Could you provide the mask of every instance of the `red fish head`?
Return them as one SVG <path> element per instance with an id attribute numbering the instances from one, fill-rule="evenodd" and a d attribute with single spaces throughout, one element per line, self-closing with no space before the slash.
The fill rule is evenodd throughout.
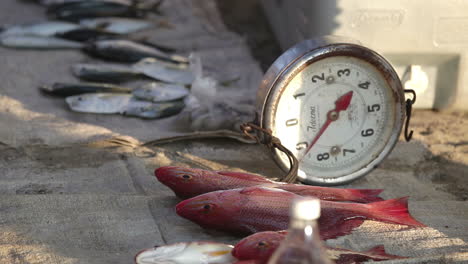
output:
<path id="1" fill-rule="evenodd" d="M 267 232 L 262 232 L 256 233 L 243 239 L 236 244 L 231 254 L 238 259 L 241 260 L 253 259 L 260 260 L 260 263 L 266 263 L 267 261 L 277 248 L 285 236 L 285 232 L 265 231 Z"/>
<path id="2" fill-rule="evenodd" d="M 233 190 L 228 191 L 217 191 L 204 194 L 183 201 L 176 205 L 176 213 L 181 216 L 194 222 L 202 226 L 217 229 L 226 229 L 226 223 L 231 221 L 232 217 L 237 215 L 241 207 L 241 202 L 238 195 L 234 195 Z"/>
<path id="3" fill-rule="evenodd" d="M 197 186 L 203 186 L 202 181 L 204 170 L 188 168 L 178 167 L 164 166 L 166 167 L 161 167 L 155 170 L 155 175 L 160 182 L 172 189 L 177 196 L 181 198 L 189 198 L 199 194 L 197 191 Z"/>

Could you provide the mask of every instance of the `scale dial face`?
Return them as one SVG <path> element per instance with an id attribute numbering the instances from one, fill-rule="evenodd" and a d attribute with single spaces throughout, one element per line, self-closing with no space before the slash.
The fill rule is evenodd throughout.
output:
<path id="1" fill-rule="evenodd" d="M 388 154 L 395 144 L 401 129 L 402 117 L 398 95 L 380 70 L 373 64 L 362 58 L 344 55 L 329 56 L 310 62 L 305 62 L 282 73 L 288 76 L 278 83 L 280 92 L 271 98 L 269 111 L 266 121 L 275 136 L 279 138 L 284 146 L 294 153 L 300 162 L 298 178 L 305 183 L 328 185 L 340 184 L 351 181 L 369 172 Z M 286 168 L 289 163 L 288 159 L 281 151 L 274 154 L 281 165 Z"/>

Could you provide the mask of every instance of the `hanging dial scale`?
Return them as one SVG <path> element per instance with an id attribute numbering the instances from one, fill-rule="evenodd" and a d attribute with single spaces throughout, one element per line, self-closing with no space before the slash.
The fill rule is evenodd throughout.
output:
<path id="1" fill-rule="evenodd" d="M 398 76 L 390 64 L 381 56 L 375 52 L 352 41 L 330 36 L 301 42 L 288 50 L 275 61 L 265 75 L 257 95 L 257 124 L 263 129 L 270 131 L 299 161 L 298 179 L 307 184 L 333 185 L 346 183 L 365 175 L 377 166 L 390 152 L 398 140 L 405 118 L 405 102 L 404 91 Z M 275 159 L 283 169 L 288 170 L 290 165 L 289 157 L 277 149 L 272 152 Z"/>

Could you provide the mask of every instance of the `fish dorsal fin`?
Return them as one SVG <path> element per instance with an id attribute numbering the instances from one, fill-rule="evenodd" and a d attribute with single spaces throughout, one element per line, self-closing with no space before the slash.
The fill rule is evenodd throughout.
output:
<path id="1" fill-rule="evenodd" d="M 279 189 L 275 188 L 263 187 L 247 187 L 249 188 L 245 188 L 240 191 L 240 194 L 247 195 L 266 196 L 273 197 L 284 196 L 296 196 L 295 194 Z"/>
<path id="2" fill-rule="evenodd" d="M 264 183 L 273 183 L 273 181 L 271 181 L 261 176 L 252 174 L 238 172 L 224 171 L 219 171 L 215 172 L 217 173 L 224 176 L 232 177 L 244 180 L 257 181 Z"/>

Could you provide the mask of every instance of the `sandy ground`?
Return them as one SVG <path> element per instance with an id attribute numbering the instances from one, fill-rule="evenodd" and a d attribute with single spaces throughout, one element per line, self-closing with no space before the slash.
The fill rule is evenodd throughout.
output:
<path id="1" fill-rule="evenodd" d="M 86 263 L 131 263 L 135 254 L 141 249 L 179 241 L 212 240 L 233 244 L 243 237 L 204 229 L 174 214 L 174 205 L 179 201 L 170 190 L 155 180 L 153 172 L 156 167 L 170 165 L 245 171 L 276 177 L 282 173 L 275 165 L 266 149 L 260 146 L 240 144 L 231 140 L 199 140 L 142 148 L 137 145 L 151 139 L 182 133 L 174 124 L 176 118 L 148 121 L 118 116 L 82 114 L 69 111 L 62 99 L 45 96 L 37 90 L 38 83 L 73 80 L 68 67 L 74 63 L 94 60 L 77 51 L 29 51 L 0 48 L 0 203 L 0 263 L 47 263 L 51 264 Z M 468 263 L 468 206 L 467 202 L 468 170 L 468 114 L 459 112 L 415 111 L 411 128 L 415 130 L 414 140 L 409 143 L 400 141 L 392 153 L 377 170 L 348 186 L 363 188 L 385 188 L 384 199 L 410 195 L 410 212 L 429 227 L 421 229 L 410 229 L 400 226 L 367 221 L 350 235 L 328 242 L 334 245 L 361 251 L 382 243 L 389 253 L 411 257 L 397 263 Z M 213 1 L 168 0 L 163 7 L 166 16 L 179 22 L 186 31 L 182 37 L 167 33 L 162 39 L 183 49 L 197 50 L 228 70 L 242 64 L 246 78 L 258 80 L 260 66 L 251 58 L 250 49 L 265 68 L 277 55 L 266 30 L 258 29 L 233 34 L 223 26 Z M 42 8 L 12 0 L 0 2 L 0 24 L 30 22 L 44 19 Z M 258 34 L 257 41 L 248 35 Z M 228 5 L 220 10 L 233 10 Z"/>

